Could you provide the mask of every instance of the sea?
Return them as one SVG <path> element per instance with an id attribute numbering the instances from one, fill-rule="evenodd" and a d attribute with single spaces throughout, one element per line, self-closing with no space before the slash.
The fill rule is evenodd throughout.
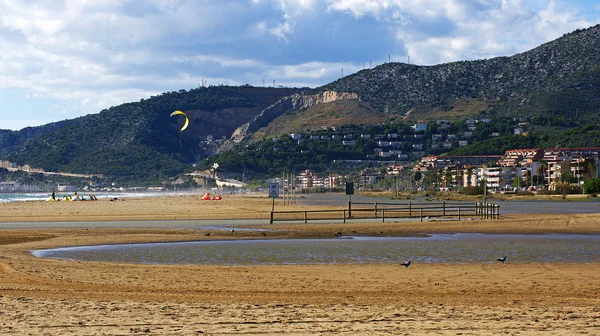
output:
<path id="1" fill-rule="evenodd" d="M 146 197 L 165 196 L 173 196 L 202 194 L 204 191 L 195 190 L 197 191 L 171 191 L 149 192 L 92 192 L 99 200 L 103 199 L 124 198 Z M 0 203 L 47 200 L 51 195 L 51 193 L 45 193 L 37 192 L 35 193 L 0 193 Z M 63 192 L 56 193 L 56 198 L 59 199 L 67 195 L 73 195 L 73 193 Z M 91 192 L 78 192 L 82 196 L 86 196 Z"/>

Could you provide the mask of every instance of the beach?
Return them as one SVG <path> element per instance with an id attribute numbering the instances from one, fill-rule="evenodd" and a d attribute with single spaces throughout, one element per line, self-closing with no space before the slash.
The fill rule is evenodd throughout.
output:
<path id="1" fill-rule="evenodd" d="M 196 195 L 166 197 L 128 198 L 114 202 L 104 199 L 94 202 L 17 202 L 0 204 L 0 222 L 11 224 L 0 230 L 0 334 L 71 335 L 218 335 L 229 334 L 264 335 L 286 334 L 305 335 L 321 334 L 342 335 L 539 335 L 594 335 L 600 327 L 600 263 L 550 263 L 414 264 L 407 268 L 394 264 L 271 265 L 263 266 L 149 265 L 75 261 L 39 258 L 30 255 L 31 250 L 56 247 L 124 243 L 233 239 L 227 230 L 214 231 L 207 237 L 203 227 L 181 227 L 169 224 L 159 227 L 148 227 L 138 221 L 208 220 L 237 219 L 262 220 L 236 232 L 235 239 L 333 238 L 336 232 L 351 232 L 355 235 L 409 236 L 436 233 L 476 232 L 481 233 L 559 233 L 600 234 L 600 216 L 596 214 L 544 215 L 506 215 L 497 220 L 480 220 L 385 223 L 345 223 L 312 224 L 290 223 L 267 224 L 272 199 L 262 196 L 225 196 L 222 201 L 199 201 Z M 74 222 L 76 226 L 31 228 L 30 222 Z M 136 221 L 115 227 L 96 227 L 93 221 Z M 297 210 L 308 208 L 302 205 L 285 205 L 278 199 L 277 209 Z M 337 207 L 313 205 L 309 209 L 333 209 Z M 267 238 L 261 234 L 269 229 Z"/>

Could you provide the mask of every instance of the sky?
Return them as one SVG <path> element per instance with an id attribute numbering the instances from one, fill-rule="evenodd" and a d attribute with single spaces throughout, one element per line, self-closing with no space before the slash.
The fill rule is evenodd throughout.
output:
<path id="1" fill-rule="evenodd" d="M 600 1 L 580 0 L 106 0 L 54 0 L 50 1 L 0 0 L 0 129 L 16 130 L 95 113 L 126 102 L 134 102 L 160 93 L 195 88 L 202 85 L 238 85 L 304 87 L 316 87 L 357 71 L 391 61 L 424 65 L 507 56 L 526 51 L 576 29 L 589 27 L 600 23 Z"/>

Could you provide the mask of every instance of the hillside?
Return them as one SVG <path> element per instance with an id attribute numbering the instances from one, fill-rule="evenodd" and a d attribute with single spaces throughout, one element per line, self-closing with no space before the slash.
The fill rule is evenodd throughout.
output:
<path id="1" fill-rule="evenodd" d="M 342 78 L 320 89 L 356 93 L 362 101 L 369 103 L 374 109 L 403 115 L 415 108 L 425 110 L 441 105 L 452 106 L 457 100 L 472 99 L 494 102 L 485 112 L 493 114 L 517 115 L 523 117 L 548 113 L 575 116 L 580 120 L 590 121 L 590 116 L 595 121 L 599 120 L 597 111 L 600 104 L 598 73 L 600 62 L 600 24 L 588 29 L 576 31 L 526 52 L 509 57 L 499 57 L 486 60 L 465 61 L 429 66 L 421 66 L 398 63 L 389 63 Z M 449 115 L 454 109 L 448 109 Z"/>
<path id="2" fill-rule="evenodd" d="M 28 127 L 18 131 L 6 130 L 0 129 L 0 159 L 9 152 L 16 149 L 29 140 L 48 133 L 52 132 L 69 125 L 75 122 L 76 118 L 72 120 L 68 120 L 51 123 L 37 127 Z"/>
<path id="3" fill-rule="evenodd" d="M 256 140 L 279 134 L 287 134 L 297 132 L 305 132 L 327 128 L 338 128 L 345 125 L 352 124 L 356 124 L 358 120 L 362 125 L 376 125 L 380 123 L 400 120 L 397 115 L 387 114 L 374 110 L 368 105 L 356 99 L 347 99 L 326 103 L 320 104 L 294 111 L 290 111 L 279 117 L 274 120 L 265 127 L 254 133 L 252 138 Z"/>
<path id="4" fill-rule="evenodd" d="M 385 155 L 414 160 L 424 154 L 441 154 L 453 151 L 468 154 L 502 152 L 506 146 L 527 147 L 549 144 L 598 146 L 596 130 L 580 128 L 600 121 L 600 24 L 589 29 L 579 30 L 526 52 L 512 56 L 425 66 L 397 63 L 388 63 L 347 76 L 317 89 L 260 88 L 219 86 L 165 93 L 139 102 L 120 105 L 92 115 L 17 132 L 0 130 L 0 159 L 52 171 L 103 174 L 122 181 L 157 182 L 179 174 L 218 149 L 224 151 L 222 160 L 214 156 L 201 163 L 221 162 L 224 173 L 227 169 L 273 173 L 318 167 L 330 169 L 332 160 L 380 160 Z M 379 140 L 357 138 L 343 145 L 336 142 L 339 136 L 379 135 L 397 134 L 393 151 L 380 147 Z M 261 140 L 289 133 L 305 133 L 302 137 L 315 142 L 274 144 Z M 168 117 L 173 110 L 184 110 L 190 118 L 190 127 L 184 132 L 178 132 L 182 120 Z M 427 131 L 421 133 L 408 127 L 416 123 L 428 123 Z M 250 157 L 246 148 L 253 148 L 255 158 Z M 514 136 L 520 127 L 525 136 Z M 474 126 L 473 119 L 487 120 Z M 314 131 L 328 129 L 326 135 Z"/>
<path id="5" fill-rule="evenodd" d="M 216 138 L 229 137 L 235 128 L 251 119 L 269 104 L 297 91 L 296 89 L 268 89 L 248 87 L 222 87 L 202 88 L 166 93 L 135 103 L 124 104 L 90 115 L 62 123 L 53 130 L 41 131 L 48 128 L 44 125 L 37 136 L 19 144 L 4 147 L 8 153 L 2 158 L 21 165 L 25 164 L 48 171 L 77 172 L 107 175 L 121 181 L 150 181 L 176 175 L 197 160 L 199 143 L 209 134 Z M 180 120 L 168 117 L 173 110 L 184 110 L 190 118 L 190 127 L 184 132 L 179 132 Z M 29 130 L 25 129 L 12 135 L 18 137 Z"/>

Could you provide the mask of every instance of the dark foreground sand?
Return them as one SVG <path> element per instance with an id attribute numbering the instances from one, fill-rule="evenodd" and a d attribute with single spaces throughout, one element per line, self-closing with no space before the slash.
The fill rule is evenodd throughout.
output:
<path id="1" fill-rule="evenodd" d="M 414 264 L 407 268 L 391 264 L 251 266 L 138 265 L 82 262 L 34 258 L 27 252 L 33 249 L 63 246 L 130 242 L 171 241 L 233 238 L 228 231 L 215 232 L 206 238 L 202 229 L 167 228 L 115 228 L 29 229 L 24 224 L 0 231 L 0 334 L 28 335 L 200 335 L 248 335 L 315 334 L 338 335 L 499 335 L 596 335 L 600 329 L 600 264 L 533 263 L 529 264 Z M 0 204 L 0 221 L 62 220 L 66 221 L 146 219 L 235 218 L 268 218 L 269 199 L 242 198 L 209 204 L 190 197 L 135 199 L 119 202 L 100 201 L 86 204 L 37 202 Z M 272 231 L 267 238 L 330 237 L 337 231 L 348 232 L 355 231 L 357 235 L 411 235 L 437 232 L 542 233 L 600 233 L 600 215 L 571 215 L 549 216 L 538 215 L 525 217 L 509 216 L 497 221 L 485 221 L 343 224 L 286 224 L 248 226 L 257 229 L 267 227 Z M 235 239 L 263 238 L 260 231 L 250 230 L 246 232 L 236 231 Z"/>

